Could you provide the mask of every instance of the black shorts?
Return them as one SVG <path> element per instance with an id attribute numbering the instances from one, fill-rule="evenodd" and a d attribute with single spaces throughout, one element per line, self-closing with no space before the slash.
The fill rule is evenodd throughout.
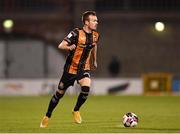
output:
<path id="1" fill-rule="evenodd" d="M 66 89 L 70 86 L 73 86 L 75 81 L 77 80 L 77 82 L 83 78 L 88 77 L 90 78 L 90 70 L 84 70 L 80 72 L 79 72 L 76 74 L 71 74 L 65 71 L 64 71 L 59 83 L 60 86 L 61 81 L 63 83 L 63 87 L 65 87 L 62 89 Z"/>

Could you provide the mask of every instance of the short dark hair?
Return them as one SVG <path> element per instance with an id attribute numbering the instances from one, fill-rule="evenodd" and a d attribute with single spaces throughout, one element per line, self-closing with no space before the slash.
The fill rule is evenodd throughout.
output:
<path id="1" fill-rule="evenodd" d="M 96 16 L 96 12 L 94 11 L 88 11 L 84 12 L 82 16 L 82 21 L 84 25 L 85 23 L 85 21 L 88 20 L 90 15 Z"/>

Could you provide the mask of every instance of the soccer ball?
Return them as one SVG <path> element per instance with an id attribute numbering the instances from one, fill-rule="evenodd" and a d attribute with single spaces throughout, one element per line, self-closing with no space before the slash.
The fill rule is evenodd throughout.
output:
<path id="1" fill-rule="evenodd" d="M 123 116 L 123 125 L 126 127 L 133 127 L 137 126 L 138 122 L 138 118 L 137 115 L 131 112 L 127 113 Z"/>

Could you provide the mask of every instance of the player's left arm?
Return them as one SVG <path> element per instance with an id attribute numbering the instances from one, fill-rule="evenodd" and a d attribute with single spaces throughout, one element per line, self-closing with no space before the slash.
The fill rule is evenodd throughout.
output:
<path id="1" fill-rule="evenodd" d="M 94 35 L 94 41 L 95 41 L 93 45 L 95 45 L 93 49 L 92 50 L 91 55 L 92 53 L 91 57 L 92 55 L 92 61 L 93 67 L 92 65 L 93 69 L 92 67 L 93 70 L 97 69 L 97 65 L 98 67 L 97 62 L 97 44 L 99 40 L 99 33 L 95 32 Z"/>
<path id="2" fill-rule="evenodd" d="M 92 49 L 92 53 L 93 65 L 93 69 L 96 69 L 97 67 L 97 45 Z"/>

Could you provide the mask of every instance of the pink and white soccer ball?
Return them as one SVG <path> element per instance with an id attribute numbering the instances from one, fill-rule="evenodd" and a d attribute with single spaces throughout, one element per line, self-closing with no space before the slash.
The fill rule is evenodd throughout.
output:
<path id="1" fill-rule="evenodd" d="M 133 127 L 137 126 L 138 122 L 138 118 L 137 115 L 131 112 L 127 113 L 123 116 L 123 125 L 126 127 Z"/>

